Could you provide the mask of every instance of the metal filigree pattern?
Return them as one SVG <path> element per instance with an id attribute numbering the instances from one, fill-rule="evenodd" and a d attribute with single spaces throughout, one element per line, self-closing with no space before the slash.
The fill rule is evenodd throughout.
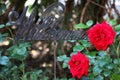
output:
<path id="1" fill-rule="evenodd" d="M 26 14 L 28 7 L 24 8 L 24 9 L 21 15 L 20 15 L 16 12 L 15 11 L 11 11 L 9 15 L 9 21 L 10 21 L 12 25 L 14 25 L 18 26 L 18 30 L 16 36 L 17 41 L 18 39 L 23 40 L 73 40 L 86 39 L 86 36 L 85 31 L 80 30 L 76 31 L 63 30 L 58 28 L 58 26 L 60 23 L 63 17 L 64 11 L 65 9 L 64 5 L 58 2 L 57 2 L 55 3 L 54 3 L 47 8 L 43 13 L 42 11 L 42 14 L 37 21 L 38 22 L 33 21 L 35 20 L 36 10 L 38 8 L 34 8 L 34 9 L 31 14 L 27 19 Z M 13 16 L 17 17 L 15 21 L 12 21 Z"/>

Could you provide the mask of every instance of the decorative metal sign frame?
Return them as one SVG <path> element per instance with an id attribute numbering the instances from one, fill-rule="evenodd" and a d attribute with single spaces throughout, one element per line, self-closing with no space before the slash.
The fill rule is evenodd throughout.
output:
<path id="1" fill-rule="evenodd" d="M 86 38 L 85 33 L 85 31 L 79 30 L 75 31 L 65 30 L 60 29 L 58 26 L 60 23 L 64 15 L 64 11 L 65 9 L 64 5 L 58 2 L 54 3 L 47 8 L 42 14 L 37 21 L 38 22 L 35 22 L 36 10 L 36 9 L 35 7 L 31 14 L 27 19 L 26 14 L 28 7 L 25 8 L 20 16 L 19 15 L 16 11 L 11 11 L 9 15 L 9 21 L 10 21 L 12 25 L 14 25 L 18 26 L 18 30 L 16 35 L 16 39 L 25 40 L 25 41 L 28 40 L 77 40 L 84 39 Z M 14 21 L 12 21 L 13 17 L 14 15 L 16 18 L 16 20 Z"/>
<path id="2" fill-rule="evenodd" d="M 76 40 L 85 39 L 87 38 L 86 35 L 85 31 L 81 30 L 73 31 L 67 30 L 63 30 L 58 27 L 58 26 L 63 18 L 65 9 L 64 5 L 58 2 L 54 3 L 47 8 L 46 9 L 46 10 L 42 12 L 40 17 L 38 18 L 37 22 L 35 22 L 36 10 L 37 8 L 35 7 L 32 12 L 30 16 L 27 19 L 26 14 L 28 7 L 25 7 L 21 15 L 20 15 L 15 11 L 11 11 L 8 18 L 9 18 L 10 23 L 13 25 L 17 26 L 18 28 L 15 39 L 16 41 L 18 40 L 22 40 L 26 41 L 31 40 L 53 40 L 54 42 L 54 48 L 55 46 L 54 51 L 54 80 L 56 80 L 56 54 L 57 42 L 55 41 L 60 40 Z M 13 21 L 14 16 L 17 19 Z"/>

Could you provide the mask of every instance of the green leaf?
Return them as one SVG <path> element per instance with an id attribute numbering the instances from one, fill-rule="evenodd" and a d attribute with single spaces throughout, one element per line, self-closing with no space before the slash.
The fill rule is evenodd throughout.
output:
<path id="1" fill-rule="evenodd" d="M 118 25 L 115 26 L 115 31 L 120 31 L 120 24 Z"/>
<path id="2" fill-rule="evenodd" d="M 79 51 L 74 51 L 70 53 L 70 56 L 72 56 L 72 55 L 77 53 Z"/>
<path id="3" fill-rule="evenodd" d="M 65 55 L 60 55 L 62 56 L 58 56 L 57 59 L 59 61 L 63 61 L 62 67 L 65 68 L 69 67 L 68 66 L 68 64 L 67 64 L 70 58 Z"/>
<path id="4" fill-rule="evenodd" d="M 57 59 L 59 61 L 64 61 L 64 59 L 68 56 L 64 55 L 60 55 L 62 56 L 58 56 Z"/>
<path id="5" fill-rule="evenodd" d="M 99 51 L 99 54 L 98 55 L 103 58 L 104 57 L 106 56 L 106 52 L 104 51 Z"/>
<path id="6" fill-rule="evenodd" d="M 11 69 L 11 71 L 13 71 L 17 70 L 18 67 L 17 66 L 13 66 Z"/>
<path id="7" fill-rule="evenodd" d="M 0 27 L 1 28 L 5 27 L 5 25 L 3 24 L 1 24 Z"/>
<path id="8" fill-rule="evenodd" d="M 42 70 L 39 70 L 35 71 L 36 75 L 40 75 L 43 71 Z"/>
<path id="9" fill-rule="evenodd" d="M 92 26 L 93 22 L 94 21 L 90 20 L 86 22 L 87 27 L 88 26 Z"/>
<path id="10" fill-rule="evenodd" d="M 92 73 L 90 74 L 88 74 L 91 80 L 92 79 L 94 78 L 94 74 Z"/>
<path id="11" fill-rule="evenodd" d="M 102 69 L 97 66 L 96 65 L 93 69 L 93 74 L 95 75 L 99 75 L 102 71 Z"/>
<path id="12" fill-rule="evenodd" d="M 12 23 L 8 22 L 7 21 L 6 26 L 11 26 L 11 24 Z"/>
<path id="13" fill-rule="evenodd" d="M 24 76 L 23 74 L 22 80 L 27 80 L 27 74 L 25 74 Z"/>
<path id="14" fill-rule="evenodd" d="M 30 43 L 28 42 L 24 42 L 26 43 L 20 43 L 19 47 L 29 47 L 30 45 Z"/>
<path id="15" fill-rule="evenodd" d="M 32 74 L 30 74 L 30 80 L 38 80 L 37 77 L 38 76 L 34 73 Z"/>
<path id="16" fill-rule="evenodd" d="M 73 47 L 73 51 L 82 51 L 84 48 L 82 45 L 78 44 L 77 44 Z"/>
<path id="17" fill-rule="evenodd" d="M 21 60 L 23 60 L 27 57 L 28 53 L 27 55 L 27 47 L 29 46 L 28 43 L 20 43 L 19 45 L 15 45 L 9 48 L 8 50 L 10 53 L 10 57 L 15 59 L 23 61 Z"/>
<path id="18" fill-rule="evenodd" d="M 110 77 L 111 79 L 112 80 L 120 80 L 120 75 L 118 74 L 113 73 L 113 75 L 112 73 Z"/>
<path id="19" fill-rule="evenodd" d="M 99 59 L 101 60 L 97 60 L 97 64 L 98 63 L 100 67 L 102 67 L 108 63 L 103 59 Z"/>
<path id="20" fill-rule="evenodd" d="M 90 80 L 88 76 L 84 76 L 83 75 L 82 80 Z"/>
<path id="21" fill-rule="evenodd" d="M 62 68 L 67 68 L 68 66 L 68 64 L 64 62 L 62 65 Z"/>
<path id="22" fill-rule="evenodd" d="M 17 59 L 22 61 L 23 60 L 27 57 L 27 49 L 23 47 L 24 48 L 16 48 L 11 51 L 11 56 L 9 57 Z"/>
<path id="23" fill-rule="evenodd" d="M 73 27 L 77 30 L 78 29 L 85 29 L 90 27 L 82 23 L 80 23 L 76 25 Z"/>
<path id="24" fill-rule="evenodd" d="M 9 61 L 9 58 L 7 56 L 4 56 L 0 57 L 0 64 L 3 65 L 8 65 Z"/>
<path id="25" fill-rule="evenodd" d="M 105 67 L 108 69 L 112 69 L 115 68 L 115 64 L 109 64 Z"/>
<path id="26" fill-rule="evenodd" d="M 105 77 L 109 76 L 111 72 L 110 70 L 105 70 L 103 74 L 104 74 Z"/>
<path id="27" fill-rule="evenodd" d="M 115 33 L 117 34 L 115 35 L 120 35 L 120 31 L 119 31 Z"/>
<path id="28" fill-rule="evenodd" d="M 98 76 L 93 80 L 105 80 L 102 78 L 104 77 L 100 75 Z"/>
<path id="29" fill-rule="evenodd" d="M 112 27 L 113 26 L 117 24 L 117 22 L 114 18 L 113 20 L 110 20 L 109 23 Z"/>
<path id="30" fill-rule="evenodd" d="M 4 13 L 6 9 L 6 4 L 4 3 L 0 3 L 0 15 Z"/>
<path id="31" fill-rule="evenodd" d="M 113 63 L 116 64 L 120 63 L 119 62 L 119 60 L 118 59 L 114 59 Z"/>
<path id="32" fill-rule="evenodd" d="M 36 70 L 34 71 L 33 69 L 33 71 L 26 73 L 30 75 L 30 80 L 39 80 L 37 79 L 38 77 L 42 72 L 42 70 Z"/>
<path id="33" fill-rule="evenodd" d="M 67 40 L 72 43 L 77 41 L 75 40 Z"/>
<path id="34" fill-rule="evenodd" d="M 88 40 L 80 40 L 79 42 L 85 47 L 90 47 L 91 44 L 90 43 Z"/>
<path id="35" fill-rule="evenodd" d="M 19 67 L 20 70 L 23 71 L 25 67 L 25 64 L 21 64 Z"/>
<path id="36" fill-rule="evenodd" d="M 95 55 L 99 52 L 95 51 L 91 51 L 88 55 L 93 56 L 97 56 Z"/>
<path id="37" fill-rule="evenodd" d="M 96 62 L 94 58 L 95 57 L 90 56 L 86 56 L 89 58 L 90 64 L 91 66 L 91 64 L 96 65 L 94 63 Z"/>
<path id="38" fill-rule="evenodd" d="M 112 63 L 112 59 L 110 58 L 111 57 L 106 55 L 104 59 L 108 64 L 111 63 Z"/>
<path id="39" fill-rule="evenodd" d="M 34 73 L 35 74 L 38 76 L 42 73 L 42 70 L 33 70 L 29 72 L 26 73 L 29 75 Z"/>

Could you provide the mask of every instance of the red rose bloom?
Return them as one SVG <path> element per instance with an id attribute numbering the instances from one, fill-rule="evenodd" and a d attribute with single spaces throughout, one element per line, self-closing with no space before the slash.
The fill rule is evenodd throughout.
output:
<path id="1" fill-rule="evenodd" d="M 91 43 L 95 46 L 97 50 L 106 50 L 108 46 L 109 45 L 113 43 L 115 35 L 116 35 L 115 31 L 113 30 L 111 26 L 104 21 L 105 22 L 100 23 L 102 24 L 97 24 L 95 25 L 87 31 L 88 37 Z"/>
<path id="2" fill-rule="evenodd" d="M 87 57 L 83 54 L 82 55 L 79 51 L 77 54 L 72 55 L 72 56 L 69 62 L 68 63 L 68 64 L 70 68 L 70 73 L 71 73 L 73 77 L 81 78 L 83 76 L 87 76 L 88 75 L 89 61 Z"/>

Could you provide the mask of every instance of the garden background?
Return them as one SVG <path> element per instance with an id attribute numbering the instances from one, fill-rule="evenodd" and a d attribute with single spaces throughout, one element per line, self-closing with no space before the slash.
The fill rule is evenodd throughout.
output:
<path id="1" fill-rule="evenodd" d="M 104 50 L 100 49 L 99 51 L 93 44 L 92 45 L 87 37 L 87 39 L 77 40 L 61 40 L 57 41 L 57 49 L 56 53 L 57 57 L 57 67 L 56 74 L 57 80 L 120 80 L 120 26 L 120 0 L 0 0 L 0 80 L 53 80 L 54 78 L 54 72 L 53 74 L 54 68 L 54 62 L 53 64 L 54 58 L 54 45 L 53 41 L 19 41 L 15 44 L 15 38 L 17 30 L 17 26 L 12 26 L 9 21 L 8 18 L 10 11 L 14 10 L 21 14 L 25 6 L 28 6 L 29 8 L 26 15 L 26 18 L 30 15 L 34 7 L 37 6 L 37 11 L 36 20 L 40 16 L 41 12 L 45 10 L 48 6 L 55 2 L 61 2 L 65 7 L 64 16 L 59 26 L 64 30 L 82 30 L 85 32 L 87 31 L 95 25 L 100 24 L 104 21 L 112 27 L 112 28 L 116 33 L 113 43 L 112 43 Z M 74 55 L 80 51 L 83 55 L 84 53 L 89 60 L 89 65 L 88 74 L 87 76 L 83 75 L 79 79 L 77 76 L 73 76 L 70 71 L 70 67 L 68 64 L 73 54 Z"/>

